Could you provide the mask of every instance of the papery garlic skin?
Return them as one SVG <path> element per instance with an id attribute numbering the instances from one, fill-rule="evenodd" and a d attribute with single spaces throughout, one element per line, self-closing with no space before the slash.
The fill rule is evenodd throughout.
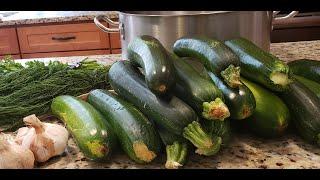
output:
<path id="1" fill-rule="evenodd" d="M 40 162 L 44 162 L 54 156 L 60 155 L 64 152 L 67 145 L 69 134 L 66 128 L 60 125 L 48 123 L 44 123 L 39 120 L 35 115 L 31 115 L 24 118 L 24 123 L 30 127 L 24 127 L 19 129 L 16 138 L 16 142 L 20 144 L 24 147 L 30 149 L 34 154 L 36 161 Z"/>
<path id="2" fill-rule="evenodd" d="M 32 151 L 19 145 L 13 141 L 11 141 L 7 139 L 2 138 L 1 140 L 0 138 L 0 169 L 30 169 L 34 167 L 34 164 L 35 158 Z"/>

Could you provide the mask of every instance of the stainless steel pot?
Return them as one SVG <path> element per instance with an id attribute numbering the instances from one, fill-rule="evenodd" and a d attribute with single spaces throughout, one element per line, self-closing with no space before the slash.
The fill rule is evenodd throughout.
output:
<path id="1" fill-rule="evenodd" d="M 122 51 L 122 57 L 126 60 L 127 51 L 126 51 L 128 43 L 137 36 L 144 35 L 150 35 L 156 38 L 169 50 L 171 50 L 173 44 L 178 38 L 189 35 L 202 35 L 221 40 L 225 40 L 240 37 L 246 38 L 252 41 L 260 47 L 267 51 L 270 49 L 270 33 L 272 29 L 272 22 L 273 20 L 283 21 L 296 15 L 299 11 L 293 11 L 288 15 L 284 17 L 274 19 L 273 16 L 280 12 L 264 11 L 131 11 L 129 12 L 119 12 L 119 22 L 115 22 L 103 15 L 96 16 L 94 20 L 95 24 L 103 31 L 109 33 L 120 32 Z M 114 26 L 118 26 L 118 28 L 109 28 L 100 23 L 101 19 Z"/>

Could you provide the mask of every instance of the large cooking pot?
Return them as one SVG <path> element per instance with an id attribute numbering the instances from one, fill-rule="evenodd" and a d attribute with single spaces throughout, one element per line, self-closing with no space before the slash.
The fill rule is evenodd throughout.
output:
<path id="1" fill-rule="evenodd" d="M 260 47 L 267 51 L 270 49 L 270 33 L 272 29 L 272 19 L 282 21 L 296 15 L 299 11 L 292 11 L 288 16 L 275 19 L 272 17 L 279 12 L 265 11 L 125 11 L 123 12 L 119 12 L 119 22 L 115 22 L 104 15 L 97 16 L 94 20 L 95 24 L 103 31 L 109 33 L 120 32 L 122 51 L 122 57 L 126 59 L 127 51 L 126 51 L 128 43 L 137 36 L 144 35 L 150 35 L 158 39 L 163 44 L 166 49 L 171 50 L 173 44 L 178 38 L 189 35 L 202 35 L 221 40 L 225 40 L 240 37 L 246 38 L 252 41 Z M 113 26 L 118 26 L 118 28 L 110 28 L 106 27 L 100 22 L 102 19 Z"/>

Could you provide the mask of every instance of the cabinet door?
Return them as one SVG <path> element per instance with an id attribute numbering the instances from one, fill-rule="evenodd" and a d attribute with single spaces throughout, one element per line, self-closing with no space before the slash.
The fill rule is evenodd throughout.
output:
<path id="1" fill-rule="evenodd" d="M 0 55 L 15 54 L 19 54 L 19 48 L 17 36 L 16 29 L 14 28 L 0 28 Z"/>
<path id="2" fill-rule="evenodd" d="M 110 45 L 111 49 L 121 49 L 121 44 L 120 33 L 118 32 L 116 33 L 112 33 L 108 34 L 110 35 Z M 110 28 L 117 28 L 117 27 L 109 25 Z"/>
<path id="3" fill-rule="evenodd" d="M 68 51 L 88 50 L 109 49 L 109 39 L 107 34 L 103 32 L 93 23 L 83 23 L 79 24 L 73 24 L 55 25 L 39 26 L 25 27 L 21 27 L 17 29 L 18 32 L 21 51 L 23 53 L 34 53 L 45 52 Z"/>

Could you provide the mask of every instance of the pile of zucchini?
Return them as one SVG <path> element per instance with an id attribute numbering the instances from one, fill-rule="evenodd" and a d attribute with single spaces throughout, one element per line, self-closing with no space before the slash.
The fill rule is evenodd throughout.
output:
<path id="1" fill-rule="evenodd" d="M 282 136 L 292 120 L 299 134 L 310 143 L 320 144 L 320 61 L 306 60 L 300 60 L 287 64 L 271 54 L 262 50 L 253 43 L 243 38 L 235 39 L 223 42 L 205 37 L 184 37 L 176 41 L 171 52 L 164 48 L 160 41 L 153 37 L 144 35 L 136 38 L 128 46 L 128 61 L 119 61 L 113 64 L 108 73 L 108 79 L 113 90 L 96 89 L 89 93 L 86 101 L 72 96 L 60 96 L 54 99 L 51 106 L 51 113 L 61 119 L 66 125 L 81 150 L 87 158 L 97 161 L 108 159 L 112 153 L 119 147 L 135 162 L 143 164 L 150 163 L 164 151 L 167 156 L 165 168 L 179 168 L 187 162 L 187 156 L 194 150 L 197 154 L 205 156 L 213 156 L 230 143 L 233 134 L 231 124 L 236 123 L 238 128 L 246 128 L 260 137 L 271 138 Z"/>

